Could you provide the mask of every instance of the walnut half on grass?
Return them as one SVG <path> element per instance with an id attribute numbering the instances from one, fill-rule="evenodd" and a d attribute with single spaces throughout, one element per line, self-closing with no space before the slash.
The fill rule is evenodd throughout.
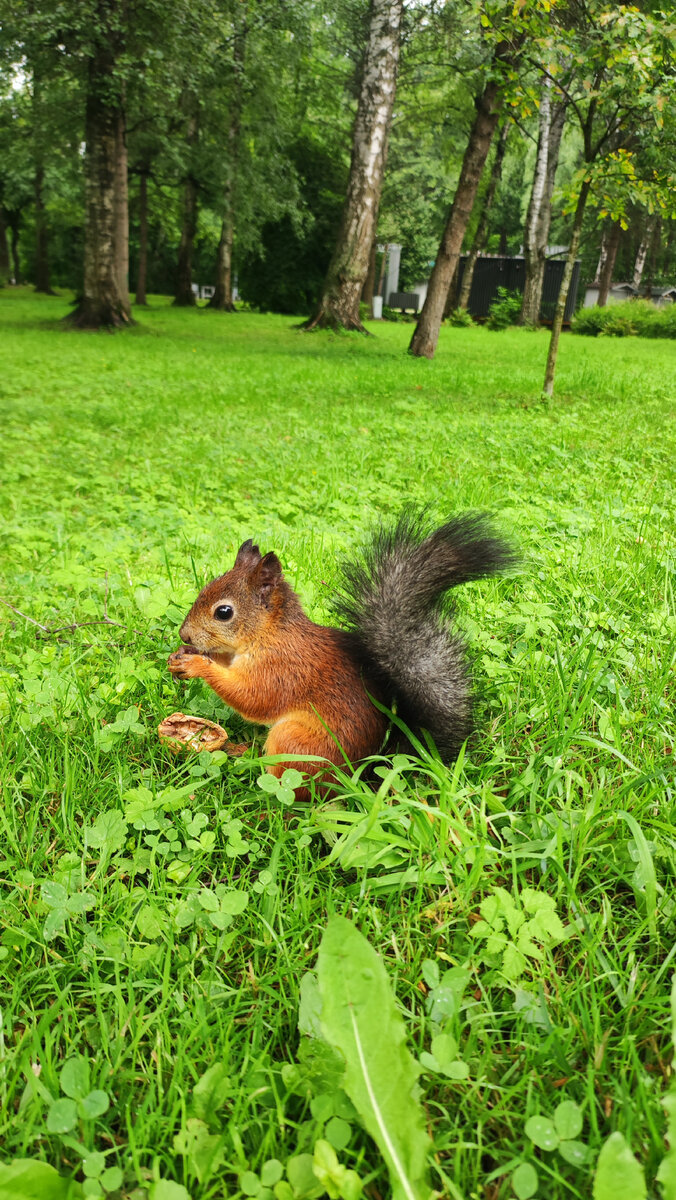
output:
<path id="1" fill-rule="evenodd" d="M 163 720 L 157 728 L 160 741 L 166 743 L 169 749 L 175 752 L 188 752 L 197 753 L 203 750 L 211 751 L 226 750 L 228 745 L 228 735 L 226 730 L 218 724 L 199 717 L 190 716 L 180 712 L 175 712 Z"/>

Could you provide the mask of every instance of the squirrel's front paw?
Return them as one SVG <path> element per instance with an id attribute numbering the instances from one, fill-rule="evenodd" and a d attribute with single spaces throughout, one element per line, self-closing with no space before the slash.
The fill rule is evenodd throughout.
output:
<path id="1" fill-rule="evenodd" d="M 168 669 L 174 677 L 181 679 L 197 678 L 202 676 L 209 665 L 208 659 L 188 647 L 182 647 L 170 655 L 168 661 Z"/>

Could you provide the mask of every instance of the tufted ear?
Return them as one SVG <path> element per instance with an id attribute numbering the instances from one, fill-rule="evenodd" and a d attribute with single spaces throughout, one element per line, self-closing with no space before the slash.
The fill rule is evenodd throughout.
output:
<path id="1" fill-rule="evenodd" d="M 261 558 L 259 562 L 252 572 L 250 579 L 251 584 L 261 597 L 265 601 L 272 590 L 282 579 L 282 569 L 280 561 L 274 552 L 270 552 Z"/>
<path id="2" fill-rule="evenodd" d="M 239 547 L 234 566 L 243 568 L 248 571 L 252 571 L 261 561 L 261 554 L 258 546 L 253 544 L 252 539 L 248 539 Z"/>

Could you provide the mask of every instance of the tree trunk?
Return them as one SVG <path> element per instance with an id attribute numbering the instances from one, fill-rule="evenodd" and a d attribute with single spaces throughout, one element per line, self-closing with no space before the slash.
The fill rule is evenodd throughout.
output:
<path id="1" fill-rule="evenodd" d="M 135 298 L 135 304 L 147 306 L 146 288 L 147 284 L 148 219 L 148 205 L 147 194 L 148 168 L 144 165 L 141 170 L 139 182 L 139 257 L 137 283 Z"/>
<path id="2" fill-rule="evenodd" d="M 34 179 L 35 214 L 35 291 L 53 295 L 50 282 L 48 251 L 48 235 L 43 196 L 44 168 L 40 162 L 36 167 Z"/>
<path id="3" fill-rule="evenodd" d="M 9 246 L 7 238 L 7 227 L 3 211 L 0 208 L 0 287 L 4 286 L 8 281 L 10 277 L 10 269 Z"/>
<path id="4" fill-rule="evenodd" d="M 194 179 L 190 177 L 184 182 L 182 202 L 182 225 L 178 256 L 176 294 L 173 302 L 174 306 L 196 306 L 196 297 L 192 289 L 192 254 L 197 225 L 197 187 Z"/>
<path id="5" fill-rule="evenodd" d="M 458 307 L 466 310 L 468 307 L 476 261 L 479 254 L 484 248 L 487 239 L 488 223 L 491 208 L 501 176 L 507 141 L 510 127 L 509 123 L 506 119 L 501 129 L 487 190 L 483 201 L 479 220 L 472 245 L 467 257 L 458 299 Z"/>
<path id="6" fill-rule="evenodd" d="M 375 292 L 376 278 L 376 266 L 377 240 L 375 237 L 372 244 L 367 273 L 362 291 L 361 302 L 369 306 L 369 315 L 373 317 L 373 297 Z"/>
<path id="7" fill-rule="evenodd" d="M 498 102 L 500 91 L 497 81 L 490 81 L 475 102 L 476 113 L 462 165 L 454 199 L 429 283 L 426 299 L 409 347 L 410 354 L 434 358 L 442 318 L 452 279 L 457 266 L 463 239 L 476 196 L 481 176 L 499 117 Z"/>
<path id="8" fill-rule="evenodd" d="M 644 292 L 645 299 L 652 299 L 652 293 L 656 272 L 658 255 L 661 244 L 661 240 L 662 224 L 661 219 L 658 215 L 655 221 L 649 250 L 648 263 L 648 268 Z"/>
<path id="9" fill-rule="evenodd" d="M 12 266 L 11 273 L 14 284 L 18 285 L 22 282 L 20 268 L 19 243 L 21 219 L 21 214 L 19 209 L 6 210 L 7 223 L 11 231 L 10 244 Z"/>
<path id="10" fill-rule="evenodd" d="M 234 82 L 228 133 L 228 172 L 224 191 L 223 214 L 217 261 L 215 290 L 208 307 L 227 312 L 236 312 L 232 296 L 232 257 L 234 237 L 235 201 L 243 92 L 243 74 L 247 30 L 245 26 L 235 32 L 233 63 Z"/>
<path id="11" fill-rule="evenodd" d="M 632 280 L 632 285 L 637 293 L 640 287 L 650 244 L 653 234 L 655 217 L 648 216 L 645 225 L 642 238 L 637 251 Z"/>
<path id="12" fill-rule="evenodd" d="M 602 230 L 602 236 L 598 262 L 594 278 L 594 284 L 598 285 L 603 272 L 607 256 L 609 232 L 609 228 L 606 224 Z"/>
<path id="13" fill-rule="evenodd" d="M 550 83 L 547 79 L 544 84 L 540 112 L 538 145 L 534 178 L 531 192 L 524 236 L 525 275 L 523 300 L 519 320 L 520 324 L 535 326 L 539 323 L 545 271 L 547 247 L 551 222 L 551 203 L 566 112 L 565 102 L 551 103 Z"/>
<path id="14" fill-rule="evenodd" d="M 128 206 L 128 160 L 124 111 L 119 111 L 116 132 L 115 199 L 115 266 L 118 290 L 127 310 L 131 311 L 129 291 L 129 229 Z"/>
<path id="15" fill-rule="evenodd" d="M 132 323 L 128 291 L 120 286 L 120 264 L 119 249 L 122 224 L 127 219 L 124 195 L 118 195 L 121 185 L 120 132 L 124 127 L 123 102 L 116 79 L 116 54 L 119 50 L 109 27 L 108 0 L 100 0 L 97 13 L 101 31 L 98 42 L 89 62 L 85 118 L 85 233 L 83 294 L 76 308 L 67 320 L 78 328 L 122 327 Z"/>
<path id="16" fill-rule="evenodd" d="M 553 391 L 559 340 L 564 318 L 566 304 L 579 244 L 585 208 L 592 182 L 585 178 L 581 187 L 576 207 L 571 238 L 556 306 L 551 333 L 543 389 L 544 395 L 551 396 Z"/>
<path id="17" fill-rule="evenodd" d="M 48 229 L 43 197 L 45 145 L 43 118 L 41 70 L 37 55 L 33 61 L 32 109 L 34 176 L 35 240 L 35 291 L 54 295 L 50 285 L 48 249 Z"/>
<path id="18" fill-rule="evenodd" d="M 460 271 L 460 257 L 458 260 L 447 294 L 443 314 L 443 318 L 445 321 L 458 306 L 458 283 Z"/>
<path id="19" fill-rule="evenodd" d="M 197 226 L 198 207 L 197 184 L 195 177 L 191 174 L 193 164 L 190 160 L 189 165 L 190 169 L 183 183 L 181 233 L 178 256 L 176 290 L 173 306 L 196 306 L 196 297 L 192 290 L 192 255 Z M 190 111 L 188 119 L 187 136 L 189 159 L 192 160 L 192 153 L 198 139 L 199 131 L 195 97 L 187 94 L 185 98 Z"/>
<path id="20" fill-rule="evenodd" d="M 396 85 L 399 56 L 400 30 L 403 0 L 371 0 L 370 25 L 354 132 L 349 180 L 337 243 L 329 266 L 316 314 L 306 323 L 305 328 L 343 328 L 366 332 L 359 315 L 359 305 L 377 225 L 377 220 Z"/>
<path id="21" fill-rule="evenodd" d="M 224 218 L 222 224 L 218 250 L 215 291 L 209 302 L 208 307 L 227 312 L 235 312 L 236 310 L 232 297 L 232 254 L 234 231 L 232 219 Z"/>
<path id="22" fill-rule="evenodd" d="M 597 301 L 597 307 L 605 307 L 607 303 L 611 285 L 614 268 L 622 230 L 619 222 L 614 222 L 607 239 L 605 257 L 599 279 L 599 290 Z"/>

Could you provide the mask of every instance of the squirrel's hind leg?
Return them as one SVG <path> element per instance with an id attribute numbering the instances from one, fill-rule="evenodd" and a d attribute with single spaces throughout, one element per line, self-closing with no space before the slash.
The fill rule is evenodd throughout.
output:
<path id="1" fill-rule="evenodd" d="M 284 761 L 268 766 L 268 771 L 279 778 L 288 767 L 315 777 L 318 785 L 326 785 L 333 781 L 331 770 L 322 762 L 304 760 L 303 755 L 316 755 L 335 763 L 343 761 L 339 749 L 317 717 L 310 713 L 300 711 L 283 717 L 271 727 L 263 752 L 271 755 L 290 754 L 289 762 Z M 307 787 L 299 787 L 295 793 L 297 801 L 308 801 L 312 795 Z"/>

